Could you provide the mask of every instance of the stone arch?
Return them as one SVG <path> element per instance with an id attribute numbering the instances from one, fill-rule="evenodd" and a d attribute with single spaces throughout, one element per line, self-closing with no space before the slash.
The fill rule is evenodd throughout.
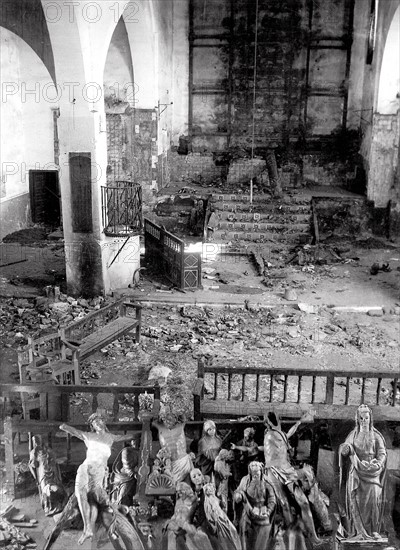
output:
<path id="1" fill-rule="evenodd" d="M 3 2 L 0 11 L 0 26 L 14 33 L 25 41 L 38 56 L 44 64 L 52 78 L 53 82 L 56 82 L 56 77 L 54 59 L 49 32 L 47 19 L 40 0 L 14 0 L 11 2 Z"/>
<path id="2" fill-rule="evenodd" d="M 10 130 L 2 144 L 2 182 L 1 205 L 2 221 L 1 228 L 2 236 L 10 232 L 25 227 L 30 220 L 29 197 L 29 170 L 55 170 L 54 127 L 54 111 L 58 104 L 58 92 L 54 84 L 53 76 L 35 49 L 17 34 L 2 27 L 0 53 L 2 82 L 1 120 L 4 127 Z"/>
<path id="3" fill-rule="evenodd" d="M 157 105 L 158 93 L 158 76 L 157 49 L 155 39 L 157 31 L 156 27 L 153 0 L 142 0 L 140 3 L 131 1 L 127 4 L 122 15 L 126 28 L 129 40 L 131 51 L 131 56 L 134 69 L 135 81 L 135 107 L 141 109 L 152 109 Z"/>
<path id="4" fill-rule="evenodd" d="M 120 102 L 126 102 L 133 106 L 135 97 L 134 78 L 134 74 L 132 58 L 129 40 L 125 23 L 122 16 L 118 22 L 114 30 L 109 46 L 105 62 L 103 83 L 104 87 L 104 97 L 106 104 L 111 105 Z"/>
<path id="5" fill-rule="evenodd" d="M 399 108 L 400 101 L 400 6 L 398 6 L 396 11 L 393 16 L 385 42 L 381 67 L 380 71 L 377 104 L 376 111 L 381 114 L 396 114 Z"/>

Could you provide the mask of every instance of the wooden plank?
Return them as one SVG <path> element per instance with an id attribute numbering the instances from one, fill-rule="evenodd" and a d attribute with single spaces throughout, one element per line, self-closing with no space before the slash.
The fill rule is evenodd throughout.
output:
<path id="1" fill-rule="evenodd" d="M 381 378 L 378 378 L 378 381 L 376 393 L 376 404 L 379 405 L 380 403 L 381 386 L 382 380 Z"/>
<path id="2" fill-rule="evenodd" d="M 12 423 L 12 419 L 10 416 L 6 416 L 4 423 L 4 431 L 5 455 L 6 479 L 9 485 L 7 486 L 8 492 L 8 496 L 13 499 L 15 495 L 14 463 L 14 451 Z"/>
<path id="3" fill-rule="evenodd" d="M 263 417 L 263 415 L 271 411 L 277 411 L 282 418 L 299 418 L 306 412 L 315 412 L 315 418 L 325 420 L 354 420 L 358 405 L 332 405 L 301 403 L 258 403 L 251 401 L 244 401 L 206 400 L 201 402 L 201 413 L 210 418 L 217 416 L 229 417 L 253 415 Z M 400 407 L 382 406 L 370 406 L 373 412 L 374 420 L 385 421 L 395 421 L 400 422 Z"/>
<path id="4" fill-rule="evenodd" d="M 302 378 L 301 374 L 298 378 L 298 389 L 297 402 L 300 403 L 301 399 L 302 380 Z"/>
<path id="5" fill-rule="evenodd" d="M 81 359 L 85 358 L 96 350 L 100 349 L 116 340 L 131 330 L 137 327 L 138 322 L 135 318 L 129 317 L 122 317 L 124 318 L 119 318 L 104 326 L 99 330 L 84 338 L 82 342 L 79 346 L 79 353 Z"/>
<path id="6" fill-rule="evenodd" d="M 112 394 L 119 393 L 138 394 L 147 392 L 153 394 L 158 391 L 157 386 L 147 385 L 149 386 L 112 386 L 98 385 L 94 386 L 80 385 L 60 386 L 41 384 L 0 384 L 0 394 L 5 395 L 11 393 L 18 393 L 22 392 L 29 393 L 48 393 L 52 394 L 69 393 L 93 393 L 94 391 L 97 393 L 110 393 Z"/>
<path id="7" fill-rule="evenodd" d="M 334 386 L 335 380 L 334 375 L 330 374 L 327 378 L 326 391 L 326 401 L 325 399 L 326 404 L 331 404 L 333 403 L 334 391 Z"/>
<path id="8" fill-rule="evenodd" d="M 312 379 L 312 391 L 311 389 L 312 397 L 312 401 L 310 402 L 314 403 L 315 402 L 315 398 L 316 382 L 316 376 L 313 376 Z"/>
<path id="9" fill-rule="evenodd" d="M 346 383 L 345 404 L 347 405 L 349 401 L 350 383 L 350 377 L 347 377 L 346 379 Z"/>
<path id="10" fill-rule="evenodd" d="M 396 399 L 398 388 L 397 389 L 398 383 L 398 378 L 396 377 L 393 381 L 393 390 L 392 405 L 393 407 L 396 406 Z"/>
<path id="11" fill-rule="evenodd" d="M 48 421 L 26 420 L 22 419 L 19 417 L 12 417 L 12 428 L 14 432 L 19 431 L 23 431 L 37 433 L 46 433 L 50 431 L 55 432 L 59 432 L 60 421 Z M 141 432 L 142 422 L 122 421 L 115 422 L 113 421 L 107 421 L 107 426 L 110 431 L 125 431 L 129 432 L 133 431 L 137 433 Z M 87 430 L 87 423 L 69 423 L 75 428 L 83 430 Z"/>
<path id="12" fill-rule="evenodd" d="M 201 396 L 203 391 L 204 384 L 204 380 L 201 378 L 197 378 L 199 379 L 196 379 L 192 392 L 193 395 L 197 396 Z"/>

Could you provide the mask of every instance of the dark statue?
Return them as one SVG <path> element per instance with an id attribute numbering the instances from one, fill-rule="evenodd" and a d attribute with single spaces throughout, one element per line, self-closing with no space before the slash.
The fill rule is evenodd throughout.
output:
<path id="1" fill-rule="evenodd" d="M 38 487 L 41 504 L 44 511 L 47 516 L 51 516 L 60 513 L 63 509 L 66 503 L 68 496 L 62 482 L 60 469 L 52 450 L 46 446 L 41 436 L 36 435 L 32 437 L 33 446 L 29 458 L 29 468 L 36 481 Z"/>
<path id="2" fill-rule="evenodd" d="M 139 461 L 139 452 L 134 441 L 132 441 L 130 446 L 122 449 L 114 461 L 112 469 L 112 483 L 111 500 L 119 505 L 131 505 L 134 494 L 135 496 L 137 481 L 137 473 Z"/>

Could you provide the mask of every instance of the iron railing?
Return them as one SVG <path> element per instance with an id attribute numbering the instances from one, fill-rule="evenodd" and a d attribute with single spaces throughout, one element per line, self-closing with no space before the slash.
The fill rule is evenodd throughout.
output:
<path id="1" fill-rule="evenodd" d="M 104 229 L 104 233 L 109 236 L 121 236 L 137 234 L 141 233 L 143 223 L 142 218 L 142 189 L 140 185 L 129 181 L 116 181 L 111 185 L 103 186 L 101 191 L 102 209 L 102 221 Z"/>

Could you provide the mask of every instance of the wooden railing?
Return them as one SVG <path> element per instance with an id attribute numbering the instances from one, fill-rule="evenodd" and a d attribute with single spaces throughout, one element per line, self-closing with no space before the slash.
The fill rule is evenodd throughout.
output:
<path id="1" fill-rule="evenodd" d="M 185 242 L 149 220 L 145 218 L 144 222 L 145 242 L 145 256 L 146 262 L 152 264 L 178 288 L 183 289 L 193 289 L 198 288 L 201 284 L 201 254 L 193 252 L 184 252 Z"/>
<path id="2" fill-rule="evenodd" d="M 14 463 L 15 459 L 14 450 L 15 434 L 28 434 L 30 440 L 33 434 L 44 434 L 51 441 L 53 435 L 59 432 L 60 421 L 50 420 L 46 415 L 49 401 L 55 397 L 63 396 L 70 397 L 79 393 L 91 396 L 91 405 L 88 414 L 99 409 L 99 399 L 101 394 L 110 395 L 113 399 L 111 407 L 112 411 L 110 421 L 107 421 L 107 427 L 112 432 L 138 432 L 142 433 L 141 444 L 141 454 L 148 454 L 148 447 L 152 444 L 148 434 L 150 430 L 150 418 L 158 418 L 160 407 L 160 389 L 158 385 L 152 386 L 54 386 L 39 384 L 20 385 L 4 384 L 0 386 L 0 404 L 4 421 L 5 458 L 6 468 L 7 490 L 10 495 L 15 496 Z M 15 394 L 38 394 L 42 404 L 41 419 L 37 421 L 11 416 L 11 402 Z M 123 419 L 119 419 L 120 407 L 120 399 L 120 397 L 130 397 L 133 404 L 132 418 L 127 420 L 128 415 L 125 407 L 123 413 Z M 153 395 L 153 400 L 151 410 L 147 409 L 140 415 L 140 397 L 144 394 Z M 67 463 L 71 462 L 71 436 L 67 433 L 66 454 Z M 80 429 L 87 429 L 87 425 L 71 421 L 67 418 L 61 419 Z M 143 434 L 144 428 L 146 432 L 145 438 Z"/>
<path id="3" fill-rule="evenodd" d="M 195 418 L 200 418 L 203 413 L 226 416 L 230 414 L 262 414 L 275 407 L 297 416 L 303 411 L 313 407 L 317 415 L 340 418 L 353 414 L 356 407 L 363 403 L 368 404 L 387 419 L 400 419 L 400 408 L 396 406 L 399 392 L 397 386 L 400 374 L 393 372 L 377 372 L 334 370 L 329 372 L 304 369 L 283 369 L 271 368 L 235 367 L 212 364 L 201 358 L 198 365 L 198 376 L 193 393 Z M 205 384 L 209 392 L 205 396 L 204 388 Z M 384 396 L 382 390 L 384 386 L 386 391 Z"/>
<path id="4" fill-rule="evenodd" d="M 0 387 L 0 394 L 9 399 L 12 394 L 18 394 L 22 393 L 33 394 L 39 394 L 43 404 L 42 409 L 41 421 L 47 419 L 46 413 L 48 409 L 48 403 L 50 398 L 55 396 L 66 395 L 70 396 L 76 393 L 84 394 L 91 399 L 89 406 L 92 413 L 99 408 L 99 396 L 102 394 L 112 396 L 112 403 L 106 408 L 111 410 L 111 419 L 114 421 L 119 421 L 120 405 L 120 400 L 126 396 L 132 404 L 132 411 L 133 413 L 131 421 L 137 421 L 140 408 L 140 396 L 145 394 L 154 396 L 154 407 L 157 407 L 160 397 L 160 389 L 158 385 L 148 386 L 101 386 L 71 385 L 65 386 L 61 385 L 29 384 L 25 385 L 3 384 Z M 124 418 L 128 415 L 124 410 Z"/>

